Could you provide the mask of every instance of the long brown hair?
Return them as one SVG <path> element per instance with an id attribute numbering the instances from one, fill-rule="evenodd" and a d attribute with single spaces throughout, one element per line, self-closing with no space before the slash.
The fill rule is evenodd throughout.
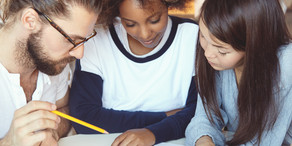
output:
<path id="1" fill-rule="evenodd" d="M 277 53 L 280 46 L 289 43 L 291 37 L 286 25 L 284 15 L 278 0 L 206 0 L 202 7 L 201 19 L 205 24 L 212 35 L 221 41 L 231 45 L 236 50 L 245 52 L 244 63 L 244 67 L 238 88 L 237 107 L 238 105 L 238 127 L 235 132 L 233 139 L 227 142 L 228 145 L 236 145 L 243 144 L 257 137 L 258 145 L 264 130 L 270 130 L 273 126 L 277 118 L 279 104 L 274 96 L 278 86 L 278 81 L 280 69 Z M 197 84 L 198 90 L 204 104 L 204 107 L 210 121 L 214 123 L 211 113 L 212 111 L 223 122 L 222 116 L 220 113 L 216 97 L 215 77 L 217 73 L 208 63 L 204 55 L 204 51 L 198 42 L 196 56 L 196 64 Z"/>
<path id="2" fill-rule="evenodd" d="M 1 0 L 0 3 L 0 10 L 2 13 L 0 17 L 5 25 L 7 24 L 5 23 L 13 23 L 17 17 L 18 13 L 24 9 L 24 8 L 33 7 L 33 6 L 42 12 L 49 16 L 53 16 L 68 17 L 69 15 L 69 7 L 73 5 L 77 5 L 82 6 L 88 10 L 89 11 L 94 12 L 98 14 L 100 13 L 103 5 L 104 0 Z M 44 20 L 45 24 L 46 23 L 48 21 Z"/>

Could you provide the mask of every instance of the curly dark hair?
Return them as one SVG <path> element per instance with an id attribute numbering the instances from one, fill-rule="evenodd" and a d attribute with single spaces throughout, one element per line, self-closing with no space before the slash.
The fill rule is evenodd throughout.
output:
<path id="1" fill-rule="evenodd" d="M 101 24 L 106 27 L 114 23 L 115 19 L 115 17 L 119 16 L 119 8 L 121 4 L 124 0 L 108 0 L 104 2 L 103 10 L 99 16 L 98 21 L 99 24 Z M 185 7 L 186 9 L 186 3 L 193 0 L 160 0 L 168 9 L 176 9 L 183 10 Z M 146 6 L 150 6 L 147 4 L 150 4 L 154 2 L 157 2 L 158 0 L 135 0 L 140 3 L 142 8 L 146 8 Z"/>

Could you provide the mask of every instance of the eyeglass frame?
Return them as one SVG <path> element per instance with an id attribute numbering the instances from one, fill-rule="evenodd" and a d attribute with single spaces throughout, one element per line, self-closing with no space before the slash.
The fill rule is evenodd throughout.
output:
<path id="1" fill-rule="evenodd" d="M 93 33 L 87 37 L 85 38 L 81 41 L 77 43 L 75 43 L 75 41 L 62 29 L 51 19 L 45 14 L 41 12 L 34 7 L 33 8 L 38 14 L 42 16 L 49 22 L 52 27 L 53 27 L 59 32 L 72 44 L 73 44 L 73 47 L 69 50 L 74 50 L 74 48 L 76 48 L 82 45 L 90 39 L 94 37 L 97 33 L 94 29 L 93 32 Z"/>

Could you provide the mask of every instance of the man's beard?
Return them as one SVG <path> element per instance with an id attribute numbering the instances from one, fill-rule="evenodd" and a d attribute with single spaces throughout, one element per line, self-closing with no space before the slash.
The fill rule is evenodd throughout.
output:
<path id="1" fill-rule="evenodd" d="M 25 46 L 25 48 L 21 47 L 17 52 L 16 59 L 18 60 L 19 64 L 29 68 L 33 68 L 33 67 L 46 74 L 51 75 L 56 75 L 62 72 L 66 65 L 70 62 L 74 61 L 76 59 L 73 57 L 69 57 L 58 60 L 51 60 L 49 56 L 44 52 L 44 48 L 42 46 L 40 42 L 41 42 L 41 30 L 36 33 L 30 34 L 26 44 L 20 41 L 18 46 Z"/>

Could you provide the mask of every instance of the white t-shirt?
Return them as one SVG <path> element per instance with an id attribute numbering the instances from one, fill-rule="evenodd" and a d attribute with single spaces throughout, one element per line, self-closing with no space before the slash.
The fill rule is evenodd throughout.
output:
<path id="1" fill-rule="evenodd" d="M 5 67 L 0 63 L 0 91 L 1 95 L 0 102 L 0 122 L 1 120 L 0 129 L 0 139 L 4 137 L 8 131 L 10 127 L 14 114 L 15 110 L 20 108 L 27 104 L 25 94 L 22 87 L 20 85 L 20 75 L 18 74 L 9 73 Z M 53 103 L 64 97 L 67 91 L 70 80 L 68 76 L 70 72 L 70 67 L 67 65 L 63 71 L 59 75 L 53 76 L 49 76 L 39 71 L 37 82 L 37 86 L 32 96 L 32 100 L 36 100 L 47 101 Z"/>
<path id="2" fill-rule="evenodd" d="M 82 71 L 90 72 L 99 76 L 103 79 L 102 106 L 107 109 L 134 111 L 146 111 L 155 112 L 168 111 L 179 108 L 183 108 L 185 105 L 192 77 L 194 76 L 196 42 L 198 33 L 198 25 L 192 22 L 185 21 L 179 18 L 171 17 L 173 19 L 169 19 L 165 34 L 156 48 L 147 54 L 140 56 L 135 55 L 129 50 L 126 31 L 120 22 L 115 25 L 115 35 L 108 30 L 100 29 L 96 30 L 99 35 L 88 41 L 85 45 L 84 56 L 80 62 Z M 92 85 L 87 84 L 88 88 Z"/>

